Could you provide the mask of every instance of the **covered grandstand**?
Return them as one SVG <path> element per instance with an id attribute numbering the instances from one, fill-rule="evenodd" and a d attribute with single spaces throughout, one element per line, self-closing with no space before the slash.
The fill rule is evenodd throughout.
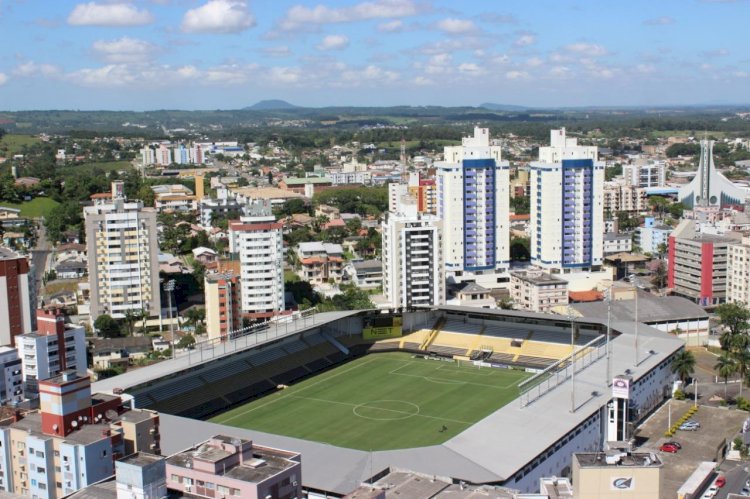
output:
<path id="1" fill-rule="evenodd" d="M 633 423 L 641 419 L 666 396 L 672 377 L 669 367 L 670 357 L 683 347 L 680 340 L 642 324 L 618 322 L 612 324 L 611 357 L 604 361 L 606 324 L 595 320 L 575 320 L 572 335 L 570 321 L 558 316 L 512 311 L 451 307 L 403 313 L 403 336 L 375 341 L 363 339 L 361 332 L 366 319 L 379 312 L 370 311 L 350 312 L 318 319 L 316 323 L 294 329 L 290 334 L 201 363 L 170 365 L 171 361 L 134 371 L 130 380 L 119 376 L 94 385 L 96 391 L 108 391 L 117 387 L 134 396 L 136 405 L 162 411 L 162 448 L 169 453 L 189 446 L 197 439 L 220 431 L 250 438 L 264 445 L 303 452 L 303 485 L 309 489 L 343 495 L 357 487 L 372 472 L 391 466 L 478 484 L 489 483 L 530 491 L 538 485 L 538 477 L 566 474 L 572 452 L 598 450 L 602 446 L 606 423 L 605 410 L 611 398 L 607 380 L 614 374 L 627 374 L 633 378 Z M 369 453 L 301 439 L 217 425 L 199 420 L 252 398 L 260 396 L 358 356 L 383 350 L 401 350 L 420 355 L 472 359 L 490 366 L 522 368 L 534 373 L 554 368 L 557 381 L 527 400 L 508 404 L 441 445 Z M 577 380 L 575 406 L 571 407 L 570 370 L 575 367 Z M 637 327 L 639 338 L 637 356 L 633 339 Z"/>

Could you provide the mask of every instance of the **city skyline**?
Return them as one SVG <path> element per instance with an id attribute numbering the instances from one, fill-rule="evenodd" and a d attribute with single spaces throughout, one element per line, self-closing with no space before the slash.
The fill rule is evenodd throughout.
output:
<path id="1" fill-rule="evenodd" d="M 741 104 L 747 101 L 744 91 L 750 79 L 750 59 L 744 50 L 742 23 L 750 13 L 748 3 L 728 1 L 661 2 L 656 6 L 643 2 L 603 5 L 586 2 L 501 3 L 464 2 L 460 11 L 451 2 L 409 0 L 248 2 L 236 0 L 180 1 L 65 1 L 46 3 L 7 0 L 0 3 L 0 27 L 14 42 L 0 52 L 0 90 L 5 110 L 44 109 L 238 109 L 265 99 L 282 99 L 301 106 L 477 105 L 486 102 L 537 107 L 564 106 L 631 106 L 721 104 Z"/>

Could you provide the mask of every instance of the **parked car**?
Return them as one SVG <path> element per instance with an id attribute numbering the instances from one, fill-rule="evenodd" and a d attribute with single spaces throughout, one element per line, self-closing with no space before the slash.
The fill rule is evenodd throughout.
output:
<path id="1" fill-rule="evenodd" d="M 699 426 L 686 423 L 684 423 L 678 427 L 679 430 L 686 431 L 697 431 L 699 430 Z"/>
<path id="2" fill-rule="evenodd" d="M 665 444 L 672 445 L 678 448 L 679 449 L 683 448 L 682 447 L 680 443 L 675 441 L 667 441 L 669 442 L 665 442 Z"/>
<path id="3" fill-rule="evenodd" d="M 704 498 L 702 499 L 709 499 L 715 497 L 718 492 L 718 487 L 711 485 L 706 491 L 702 497 Z"/>
<path id="4" fill-rule="evenodd" d="M 725 476 L 721 475 L 719 476 L 718 476 L 714 482 L 714 485 L 719 488 L 723 488 L 726 483 L 726 479 Z"/>
<path id="5" fill-rule="evenodd" d="M 663 452 L 673 453 L 677 453 L 679 449 L 678 447 L 671 443 L 665 443 L 658 449 Z"/>

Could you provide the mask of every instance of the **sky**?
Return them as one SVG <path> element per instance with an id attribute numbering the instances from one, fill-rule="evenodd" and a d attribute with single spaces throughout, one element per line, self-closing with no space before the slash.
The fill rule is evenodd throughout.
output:
<path id="1" fill-rule="evenodd" d="M 64 109 L 97 110 L 204 109 L 238 109 L 265 99 L 282 99 L 301 106 L 479 105 L 484 102 L 541 107 L 594 106 L 651 106 L 750 103 L 750 42 L 748 38 L 749 0 L 630 0 L 626 1 L 506 0 L 131 0 L 0 0 L 0 110 Z"/>

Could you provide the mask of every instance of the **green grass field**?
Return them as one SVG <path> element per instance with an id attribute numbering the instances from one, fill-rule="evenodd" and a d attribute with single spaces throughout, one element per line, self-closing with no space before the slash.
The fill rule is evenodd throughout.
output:
<path id="1" fill-rule="evenodd" d="M 461 432 L 514 399 L 518 396 L 517 384 L 531 375 L 522 371 L 490 368 L 478 368 L 472 365 L 413 358 L 408 353 L 372 353 L 268 396 L 238 407 L 211 419 L 212 422 L 364 450 L 383 450 L 427 446 L 441 443 Z"/>
<path id="2" fill-rule="evenodd" d="M 28 202 L 18 203 L 12 203 L 0 202 L 0 206 L 2 206 L 21 210 L 20 216 L 26 218 L 32 218 L 45 217 L 55 209 L 59 204 L 58 202 L 50 198 L 42 197 L 37 197 Z"/>
<path id="3" fill-rule="evenodd" d="M 62 172 L 69 174 L 80 174 L 82 175 L 91 174 L 94 169 L 99 169 L 105 172 L 118 171 L 124 171 L 131 170 L 133 167 L 131 161 L 112 161 L 108 162 L 91 162 L 78 165 L 62 166 L 58 169 Z"/>
<path id="4" fill-rule="evenodd" d="M 36 137 L 28 135 L 6 134 L 0 140 L 0 151 L 6 151 L 9 156 L 21 153 L 24 146 L 28 146 L 39 142 L 41 140 Z"/>

